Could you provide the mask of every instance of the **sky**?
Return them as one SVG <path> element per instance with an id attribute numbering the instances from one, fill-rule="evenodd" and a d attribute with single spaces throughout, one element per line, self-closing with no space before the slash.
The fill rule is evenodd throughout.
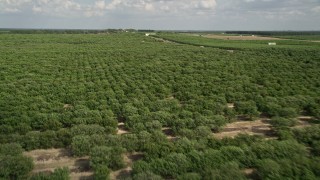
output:
<path id="1" fill-rule="evenodd" d="M 0 0 L 0 28 L 30 28 L 53 29 L 109 29 L 109 28 L 169 30 L 320 30 L 320 0 Z"/>

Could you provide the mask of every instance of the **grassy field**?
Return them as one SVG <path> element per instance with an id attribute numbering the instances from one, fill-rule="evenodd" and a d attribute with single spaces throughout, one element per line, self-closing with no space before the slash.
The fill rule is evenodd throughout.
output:
<path id="1" fill-rule="evenodd" d="M 304 42 L 292 40 L 270 39 L 268 37 L 264 37 L 268 40 L 259 40 L 257 37 L 246 40 L 245 38 L 251 36 L 244 36 L 240 37 L 245 40 L 232 40 L 232 37 L 241 36 L 237 35 L 230 36 L 230 40 L 224 37 L 228 35 L 215 35 L 217 38 L 213 38 L 209 35 L 205 35 L 174 33 L 159 33 L 155 36 L 180 43 L 193 45 L 202 46 L 212 47 L 226 49 L 241 49 L 245 50 L 256 49 L 264 50 L 275 49 L 292 49 L 315 50 L 319 50 L 320 44 L 315 42 Z M 270 42 L 277 42 L 277 47 L 267 45 Z"/>
<path id="2" fill-rule="evenodd" d="M 320 177 L 319 157 L 320 131 L 319 123 L 320 113 L 320 43 L 289 40 L 274 40 L 278 46 L 267 46 L 268 40 L 222 40 L 176 33 L 158 33 L 154 36 L 147 36 L 143 33 L 131 32 L 117 32 L 101 34 L 0 34 L 0 179 L 69 179 L 93 178 L 102 179 L 110 178 L 155 179 L 230 179 L 236 177 L 243 179 L 251 178 L 262 179 L 316 179 Z"/>

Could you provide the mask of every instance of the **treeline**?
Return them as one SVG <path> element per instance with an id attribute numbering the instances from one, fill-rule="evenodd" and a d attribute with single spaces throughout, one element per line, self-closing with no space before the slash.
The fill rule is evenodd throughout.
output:
<path id="1" fill-rule="evenodd" d="M 127 32 L 135 32 L 138 30 L 130 29 L 106 29 L 100 30 L 82 29 L 0 29 L 0 34 L 103 34 L 108 33 Z"/>

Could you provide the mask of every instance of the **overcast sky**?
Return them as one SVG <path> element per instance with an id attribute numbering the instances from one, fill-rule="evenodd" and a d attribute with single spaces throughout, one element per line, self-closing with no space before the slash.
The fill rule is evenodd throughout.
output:
<path id="1" fill-rule="evenodd" d="M 96 29 L 119 28 L 150 29 L 167 30 L 320 30 L 320 0 L 0 0 L 0 28 L 42 28 L 65 29 Z"/>

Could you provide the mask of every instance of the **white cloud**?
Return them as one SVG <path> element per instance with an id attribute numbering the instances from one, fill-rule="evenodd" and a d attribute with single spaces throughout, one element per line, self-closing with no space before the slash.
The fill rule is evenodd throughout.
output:
<path id="1" fill-rule="evenodd" d="M 112 9 L 116 9 L 118 5 L 119 6 L 121 3 L 122 5 L 122 0 L 113 0 L 112 2 L 108 4 L 106 8 L 112 10 Z"/>
<path id="2" fill-rule="evenodd" d="M 95 8 L 102 10 L 106 9 L 106 4 L 104 0 L 99 0 L 101 1 L 96 1 L 95 4 Z"/>
<path id="3" fill-rule="evenodd" d="M 5 4 L 11 6 L 19 6 L 24 4 L 27 3 L 31 2 L 33 0 L 4 0 L 0 1 L 1 4 Z"/>
<path id="4" fill-rule="evenodd" d="M 15 13 L 20 12 L 20 10 L 16 8 L 6 8 L 5 7 L 4 12 L 11 13 Z"/>
<path id="5" fill-rule="evenodd" d="M 320 6 L 315 6 L 317 7 L 312 8 L 312 12 L 316 13 L 320 13 Z"/>
<path id="6" fill-rule="evenodd" d="M 215 0 L 203 0 L 199 2 L 198 7 L 206 9 L 214 9 L 216 6 L 217 5 Z"/>
<path id="7" fill-rule="evenodd" d="M 8 9 L 15 10 L 20 10 L 14 12 L 26 12 L 31 11 L 34 13 L 39 13 L 54 16 L 68 16 L 74 14 L 78 11 L 82 11 L 81 5 L 73 0 L 1 0 L 0 3 L 0 10 L 1 12 L 1 7 L 5 7 L 5 9 L 10 10 Z"/>
<path id="8" fill-rule="evenodd" d="M 40 13 L 44 10 L 42 8 L 37 6 L 33 6 L 32 11 L 35 13 Z"/>
<path id="9" fill-rule="evenodd" d="M 297 29 L 301 28 L 310 29 L 320 29 L 319 23 L 320 5 L 320 0 L 215 0 L 0 0 L 0 26 L 5 27 L 11 27 L 28 26 L 62 28 L 68 27 L 85 28 L 116 28 L 120 27 L 141 28 L 168 29 L 210 29 L 214 28 L 219 29 L 261 29 L 268 28 L 272 30 L 279 29 Z"/>
<path id="10" fill-rule="evenodd" d="M 155 6 L 154 8 L 153 4 L 147 3 L 145 6 L 145 10 L 150 11 L 154 11 L 155 10 Z"/>
<path id="11" fill-rule="evenodd" d="M 30 11 L 37 14 L 42 14 L 52 16 L 83 16 L 88 17 L 97 16 L 101 16 L 105 15 L 108 11 L 119 12 L 131 13 L 135 12 L 136 13 L 151 12 L 160 14 L 165 12 L 170 14 L 177 13 L 191 13 L 196 14 L 200 12 L 205 12 L 209 10 L 214 10 L 217 4 L 215 0 L 188 0 L 190 1 L 182 0 L 109 0 L 111 1 L 103 0 L 95 0 L 90 4 L 82 2 L 79 0 L 0 0 L 0 11 L 8 12 L 17 12 Z"/>
<path id="12" fill-rule="evenodd" d="M 151 11 L 164 12 L 162 11 L 169 12 L 188 12 L 196 10 L 198 11 L 201 10 L 213 10 L 216 6 L 217 5 L 216 0 L 191 0 L 187 1 L 183 0 L 113 0 L 108 4 L 106 9 L 112 10 L 119 9 L 126 9 L 142 11 Z"/>

